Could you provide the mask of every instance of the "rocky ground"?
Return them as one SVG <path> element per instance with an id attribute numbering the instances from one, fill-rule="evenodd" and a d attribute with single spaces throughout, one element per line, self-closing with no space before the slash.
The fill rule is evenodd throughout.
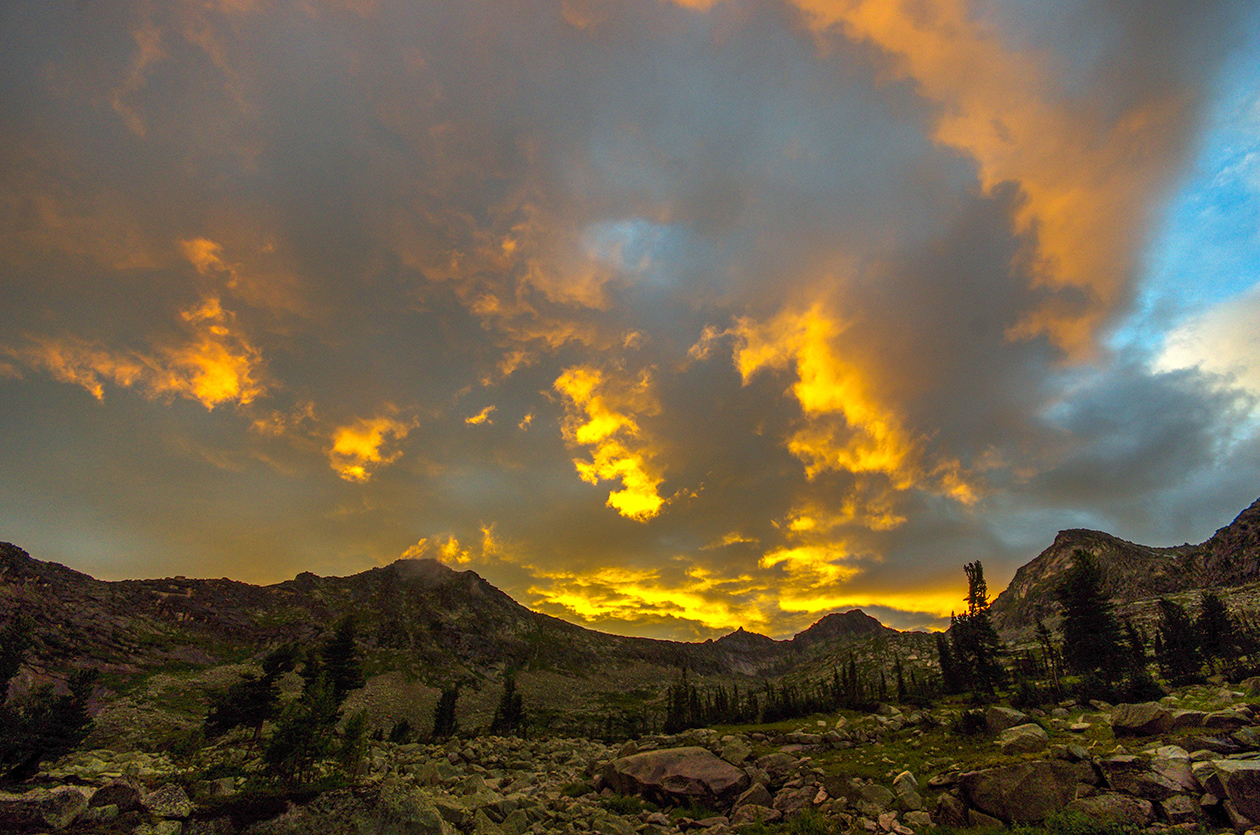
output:
<path id="1" fill-rule="evenodd" d="M 32 789 L 0 793 L 0 832 L 116 833 L 130 835 L 269 835 L 273 833 L 504 835 L 595 832 L 616 835 L 662 835 L 694 831 L 723 835 L 749 827 L 771 832 L 806 817 L 826 831 L 874 835 L 913 835 L 937 826 L 970 827 L 1034 824 L 1064 809 L 1154 832 L 1183 830 L 1260 831 L 1260 703 L 1247 701 L 1260 683 L 1253 679 L 1241 688 L 1196 688 L 1154 703 L 1135 705 L 1063 704 L 1047 712 L 990 707 L 974 737 L 957 736 L 958 709 L 915 710 L 884 705 L 876 715 L 840 714 L 760 729 L 695 730 L 672 736 L 648 736 L 613 746 L 589 739 L 456 738 L 440 745 L 373 742 L 352 787 L 287 795 L 258 790 L 255 753 L 244 739 L 228 740 L 178 760 L 164 754 L 101 748 L 72 754 L 42 771 Z"/>

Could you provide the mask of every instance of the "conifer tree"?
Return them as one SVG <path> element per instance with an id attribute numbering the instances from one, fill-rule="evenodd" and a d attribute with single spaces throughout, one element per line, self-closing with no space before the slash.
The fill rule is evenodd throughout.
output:
<path id="1" fill-rule="evenodd" d="M 456 710 L 459 688 L 457 684 L 443 689 L 434 711 L 434 723 L 432 738 L 436 740 L 446 739 L 454 735 L 457 729 Z"/>
<path id="2" fill-rule="evenodd" d="M 967 613 L 951 617 L 952 651 L 959 676 L 977 698 L 992 698 L 1005 678 L 1000 659 L 1003 647 L 990 619 L 987 586 L 980 561 L 976 561 L 963 566 L 968 579 Z"/>
<path id="3" fill-rule="evenodd" d="M 1202 661 L 1198 631 L 1190 617 L 1181 605 L 1162 597 L 1158 602 L 1160 615 L 1160 634 L 1162 638 L 1160 666 L 1166 678 L 1175 685 L 1193 683 L 1200 680 Z"/>
<path id="4" fill-rule="evenodd" d="M 1235 625 L 1221 597 L 1213 590 L 1204 590 L 1201 596 L 1196 623 L 1203 655 L 1215 662 L 1233 660 L 1236 656 Z"/>
<path id="5" fill-rule="evenodd" d="M 40 762 L 64 755 L 78 746 L 91 730 L 93 723 L 87 711 L 87 703 L 99 678 L 99 670 L 76 670 L 67 680 L 69 695 L 57 695 L 50 685 L 43 685 L 24 697 L 10 702 L 7 698 L 10 683 L 19 671 L 34 640 L 31 619 L 20 612 L 0 628 L 0 773 L 10 780 L 24 780 L 38 772 Z"/>
<path id="6" fill-rule="evenodd" d="M 1082 674 L 1097 674 L 1110 683 L 1119 671 L 1115 660 L 1120 656 L 1120 628 L 1110 608 L 1110 601 L 1103 590 L 1103 576 L 1100 568 L 1090 553 L 1078 548 L 1074 553 L 1074 564 L 1056 589 L 1056 594 L 1063 608 L 1063 654 L 1067 667 L 1074 672 Z"/>
<path id="7" fill-rule="evenodd" d="M 526 723 L 526 717 L 521 694 L 517 691 L 514 673 L 508 673 L 505 677 L 504 690 L 494 715 L 490 729 L 491 734 L 501 735 L 512 734 L 520 734 L 523 730 Z"/>

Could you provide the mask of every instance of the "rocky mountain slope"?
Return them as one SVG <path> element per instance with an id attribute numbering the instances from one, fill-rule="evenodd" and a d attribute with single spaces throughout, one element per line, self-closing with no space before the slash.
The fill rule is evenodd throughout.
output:
<path id="1" fill-rule="evenodd" d="M 902 634 L 857 611 L 829 615 L 788 642 L 740 630 L 717 640 L 689 643 L 617 636 L 586 629 L 527 609 L 471 571 L 456 571 L 434 560 L 407 560 L 347 577 L 320 577 L 306 572 L 289 581 L 262 587 L 234 581 L 175 578 L 105 582 L 58 564 L 35 559 L 14 545 L 0 543 L 0 619 L 21 611 L 32 617 L 36 642 L 17 688 L 59 677 L 75 666 L 99 667 L 125 693 L 141 680 L 149 690 L 170 678 L 164 674 L 182 668 L 184 676 L 155 697 L 160 703 L 222 684 L 214 670 L 233 668 L 286 641 L 312 646 L 343 614 L 357 617 L 360 647 L 372 685 L 366 696 L 379 697 L 385 714 L 422 716 L 441 685 L 497 681 L 505 669 L 516 669 L 537 704 L 550 704 L 559 692 L 599 713 L 608 711 L 609 703 L 634 692 L 640 701 L 654 699 L 684 666 L 694 676 L 749 678 L 780 675 L 873 636 Z M 465 701 L 476 710 L 475 685 Z"/>
<path id="2" fill-rule="evenodd" d="M 1061 531 L 1049 547 L 1017 571 L 1009 586 L 992 602 L 991 612 L 995 626 L 1005 636 L 1020 636 L 1032 630 L 1038 617 L 1053 626 L 1060 612 L 1053 590 L 1072 566 L 1077 549 L 1092 554 L 1103 571 L 1106 592 L 1120 605 L 1206 588 L 1222 589 L 1260 583 L 1260 498 L 1202 544 L 1170 547 L 1151 547 L 1128 542 L 1105 532 L 1077 529 Z"/>

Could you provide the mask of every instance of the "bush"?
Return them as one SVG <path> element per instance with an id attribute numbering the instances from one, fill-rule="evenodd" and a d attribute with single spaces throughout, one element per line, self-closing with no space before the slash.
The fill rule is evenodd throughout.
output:
<path id="1" fill-rule="evenodd" d="M 654 811 L 659 807 L 637 796 L 619 795 L 614 796 L 601 799 L 600 804 L 603 808 L 615 814 L 625 816 L 634 816 L 644 811 Z"/>
<path id="2" fill-rule="evenodd" d="M 968 710 L 959 714 L 950 724 L 950 732 L 959 736 L 976 736 L 987 732 L 988 728 L 983 710 Z"/>

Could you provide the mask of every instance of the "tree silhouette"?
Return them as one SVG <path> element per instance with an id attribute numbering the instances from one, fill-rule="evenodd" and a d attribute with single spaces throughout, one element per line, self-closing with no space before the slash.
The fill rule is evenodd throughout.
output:
<path id="1" fill-rule="evenodd" d="M 1078 548 L 1074 553 L 1074 564 L 1056 588 L 1056 595 L 1063 607 L 1063 620 L 1062 624 L 1064 661 L 1069 670 L 1082 674 L 1098 674 L 1108 682 L 1113 681 L 1122 666 L 1116 663 L 1120 653 L 1120 628 L 1110 608 L 1110 600 L 1103 590 L 1103 576 L 1100 568 L 1090 553 Z"/>

